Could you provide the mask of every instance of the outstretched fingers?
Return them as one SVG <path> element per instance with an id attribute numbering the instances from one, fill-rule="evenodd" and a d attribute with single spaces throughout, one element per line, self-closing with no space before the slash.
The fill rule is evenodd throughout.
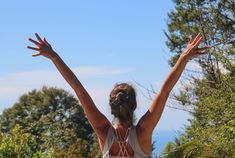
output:
<path id="1" fill-rule="evenodd" d="M 190 44 L 192 43 L 194 39 L 193 35 L 190 35 L 189 45 Z"/>
<path id="2" fill-rule="evenodd" d="M 38 51 L 41 50 L 39 48 L 31 47 L 32 46 L 27 46 L 28 49 L 30 49 Z"/>
<path id="3" fill-rule="evenodd" d="M 35 33 L 35 35 L 39 42 L 42 44 L 45 43 L 43 41 L 38 34 L 39 33 Z"/>
<path id="4" fill-rule="evenodd" d="M 31 46 L 27 46 L 27 48 L 32 50 L 39 51 L 40 51 L 40 46 L 41 44 L 34 40 L 30 38 L 29 37 L 29 41 L 33 43 L 39 47 L 37 48 Z"/>
<path id="5" fill-rule="evenodd" d="M 201 35 L 203 34 L 199 33 L 198 34 L 194 39 L 193 37 L 190 41 L 190 44 L 195 45 L 198 40 L 203 36 Z"/>
<path id="6" fill-rule="evenodd" d="M 40 51 L 40 49 L 38 48 L 33 47 L 29 46 L 26 47 L 29 49 L 31 49 L 36 51 Z M 40 53 L 36 53 L 38 54 L 34 54 L 31 56 L 35 57 L 40 55 Z"/>
<path id="7" fill-rule="evenodd" d="M 211 48 L 211 46 L 206 46 L 202 48 L 198 48 L 197 51 L 201 52 L 202 51 L 209 50 L 207 49 Z"/>
<path id="8" fill-rule="evenodd" d="M 207 50 L 211 48 L 210 46 L 206 46 L 202 48 L 199 48 L 197 49 L 195 55 L 194 53 L 194 57 L 198 57 L 199 56 L 208 54 L 209 53 L 205 50 Z"/>
<path id="9" fill-rule="evenodd" d="M 41 38 L 36 32 L 35 35 L 37 39 L 38 40 L 34 40 L 31 38 L 29 38 L 29 41 L 36 45 L 35 47 L 29 46 L 27 46 L 27 48 L 33 50 L 37 51 L 37 53 L 32 55 L 34 57 L 42 55 L 49 58 L 54 54 L 53 50 L 50 44 L 48 43 L 50 42 L 47 42 L 46 38 L 43 38 L 43 41 Z"/>
<path id="10" fill-rule="evenodd" d="M 197 57 L 201 55 L 205 55 L 209 52 L 205 51 L 212 47 L 208 46 L 207 46 L 200 48 L 198 48 L 203 39 L 203 37 L 202 33 L 199 33 L 194 39 L 191 35 L 189 43 L 185 52 L 186 55 L 190 58 L 191 58 Z"/>
<path id="11" fill-rule="evenodd" d="M 31 38 L 28 39 L 29 41 L 33 43 L 37 46 L 39 47 L 37 48 L 29 46 L 27 46 L 27 48 L 37 51 L 41 50 L 40 49 L 41 44 L 42 46 L 42 41 L 40 37 L 39 37 L 37 33 L 35 33 L 36 37 L 37 37 L 38 41 L 36 41 Z"/>
<path id="12" fill-rule="evenodd" d="M 197 54 L 207 54 L 206 50 L 210 49 L 211 47 L 210 46 L 206 46 L 202 48 L 197 48 L 196 50 Z"/>
<path id="13" fill-rule="evenodd" d="M 197 48 L 203 39 L 203 37 L 201 36 L 195 41 L 194 46 Z"/>
<path id="14" fill-rule="evenodd" d="M 38 42 L 30 38 L 28 40 L 38 46 L 42 45 Z"/>
<path id="15" fill-rule="evenodd" d="M 38 41 L 34 40 L 31 38 L 28 39 L 29 41 L 33 43 L 37 46 L 39 47 L 37 48 L 29 46 L 27 48 L 34 50 L 39 51 L 42 46 L 45 45 L 49 47 L 50 47 L 50 45 L 47 41 L 45 37 L 43 40 L 42 40 L 40 36 L 36 33 L 35 34 L 35 35 Z"/>
<path id="16" fill-rule="evenodd" d="M 196 44 L 198 40 L 202 38 L 202 36 L 203 38 L 202 33 L 198 33 L 198 34 L 195 38 L 193 42 L 193 44 Z"/>
<path id="17" fill-rule="evenodd" d="M 31 55 L 34 57 L 42 55 L 39 53 Z"/>
<path id="18" fill-rule="evenodd" d="M 194 39 L 192 35 L 190 38 L 189 45 L 189 50 L 187 51 L 191 52 L 191 50 L 195 50 L 199 48 L 198 47 L 201 42 L 203 38 L 202 34 L 200 32 Z"/>
<path id="19" fill-rule="evenodd" d="M 46 45 L 50 47 L 51 46 L 48 41 L 47 41 L 45 37 L 44 38 L 43 40 Z"/>

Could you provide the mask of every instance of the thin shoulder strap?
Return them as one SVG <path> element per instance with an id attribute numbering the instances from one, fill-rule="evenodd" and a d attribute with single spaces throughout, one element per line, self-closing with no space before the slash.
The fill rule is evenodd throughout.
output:
<path id="1" fill-rule="evenodd" d="M 107 134 L 104 146 L 103 151 L 102 150 L 103 155 L 107 155 L 108 154 L 111 147 L 113 143 L 115 138 L 112 128 L 112 126 L 110 126 Z"/>
<path id="2" fill-rule="evenodd" d="M 149 153 L 145 153 L 140 146 L 139 142 L 138 141 L 136 130 L 136 125 L 131 131 L 129 135 L 129 137 L 128 141 L 135 153 L 135 157 L 139 157 L 137 158 L 141 157 L 146 158 L 150 158 L 151 156 L 151 152 Z"/>

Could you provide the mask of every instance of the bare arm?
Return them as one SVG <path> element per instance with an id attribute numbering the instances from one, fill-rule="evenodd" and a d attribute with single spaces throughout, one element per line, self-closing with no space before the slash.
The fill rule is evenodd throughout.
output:
<path id="1" fill-rule="evenodd" d="M 80 101 L 83 109 L 89 121 L 99 138 L 103 141 L 105 140 L 104 129 L 107 129 L 110 125 L 110 123 L 106 117 L 98 110 L 90 96 L 86 90 L 82 85 L 75 75 L 59 56 L 52 48 L 45 38 L 42 40 L 39 36 L 38 34 L 35 34 L 38 40 L 39 41 L 36 41 L 30 38 L 29 41 L 30 41 L 35 44 L 39 48 L 33 48 L 35 47 L 28 46 L 29 49 L 35 50 L 39 52 L 38 54 L 34 54 L 31 56 L 37 56 L 41 55 L 46 57 L 50 59 L 52 61 L 59 71 L 64 78 L 74 90 Z"/>
<path id="2" fill-rule="evenodd" d="M 164 82 L 159 92 L 155 97 L 150 108 L 149 109 L 143 116 L 140 120 L 138 124 L 142 129 L 146 129 L 144 130 L 145 135 L 149 135 L 151 136 L 153 130 L 160 119 L 161 116 L 165 106 L 166 102 L 171 91 L 176 83 L 180 77 L 189 59 L 190 59 L 206 53 L 200 53 L 211 47 L 198 48 L 199 45 L 203 38 L 201 33 L 199 33 L 195 38 L 191 38 L 189 43 L 186 49 L 181 55 L 174 66 Z"/>

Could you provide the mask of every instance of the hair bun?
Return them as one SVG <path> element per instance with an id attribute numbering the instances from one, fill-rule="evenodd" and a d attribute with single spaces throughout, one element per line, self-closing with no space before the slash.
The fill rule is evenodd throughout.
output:
<path id="1" fill-rule="evenodd" d="M 111 96 L 111 100 L 110 101 L 112 102 L 109 102 L 113 105 L 123 105 L 125 103 L 129 103 L 130 97 L 125 91 L 121 90 L 122 91 L 117 92 L 115 95 Z"/>
<path id="2" fill-rule="evenodd" d="M 121 91 L 116 94 L 116 99 L 120 101 L 118 102 L 128 102 L 129 98 L 129 96 L 125 91 Z"/>
<path id="3" fill-rule="evenodd" d="M 109 102 L 111 109 L 111 113 L 116 117 L 122 120 L 131 120 L 133 117 L 133 112 L 135 109 L 137 105 L 136 100 L 136 96 L 135 91 L 133 87 L 126 83 L 122 83 L 120 84 L 116 84 L 113 90 L 111 91 L 110 96 Z"/>

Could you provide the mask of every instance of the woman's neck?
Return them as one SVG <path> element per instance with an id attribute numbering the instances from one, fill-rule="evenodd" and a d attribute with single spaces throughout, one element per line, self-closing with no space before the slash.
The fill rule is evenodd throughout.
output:
<path id="1" fill-rule="evenodd" d="M 133 125 L 132 121 L 131 120 L 127 121 L 122 121 L 117 118 L 115 122 L 115 126 L 118 128 L 125 129 L 127 129 Z"/>

